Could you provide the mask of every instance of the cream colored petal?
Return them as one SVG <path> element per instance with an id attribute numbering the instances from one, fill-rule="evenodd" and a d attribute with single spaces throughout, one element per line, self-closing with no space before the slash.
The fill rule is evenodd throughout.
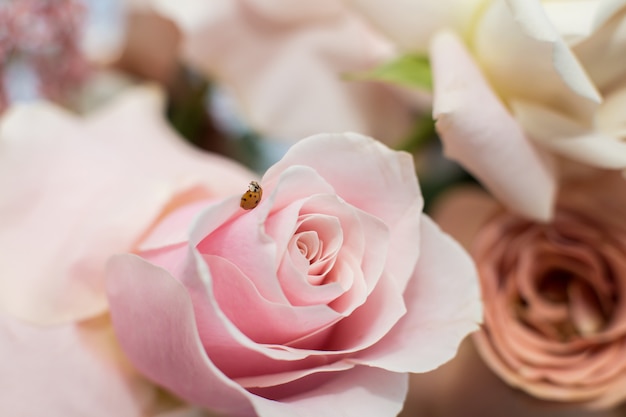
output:
<path id="1" fill-rule="evenodd" d="M 548 105 L 581 118 L 588 118 L 601 99 L 593 84 L 569 48 L 549 21 L 538 0 L 496 0 L 485 12 L 477 27 L 474 42 L 475 54 L 490 81 L 505 100 L 515 98 L 538 102 Z"/>
<path id="2" fill-rule="evenodd" d="M 403 49 L 411 51 L 427 52 L 430 40 L 435 32 L 445 27 L 453 29 L 462 34 L 466 34 L 470 29 L 471 24 L 485 0 L 391 0 L 387 1 L 371 0 L 344 0 L 349 5 L 361 13 L 378 28 L 387 35 Z"/>
<path id="3" fill-rule="evenodd" d="M 578 58 L 596 84 L 599 90 L 606 93 L 613 89 L 616 85 L 626 81 L 626 39 L 626 6 L 622 5 L 621 11 L 597 30 L 593 35 L 576 45 L 573 49 Z"/>
<path id="4" fill-rule="evenodd" d="M 605 99 L 602 105 L 597 111 L 595 119 L 595 127 L 599 130 L 606 132 L 612 136 L 626 141 L 626 85 L 623 88 L 619 90 L 615 90 L 609 95 Z"/>
<path id="5" fill-rule="evenodd" d="M 626 143 L 607 133 L 588 127 L 582 126 L 575 121 L 561 114 L 555 112 L 547 108 L 523 102 L 516 102 L 513 106 L 516 118 L 524 127 L 529 136 L 542 146 L 567 158 L 600 168 L 615 169 L 626 169 Z"/>
<path id="6" fill-rule="evenodd" d="M 556 190 L 556 180 L 547 163 L 526 137 L 520 127 L 495 95 L 458 38 L 452 32 L 442 32 L 435 37 L 431 50 L 434 79 L 434 116 L 437 120 L 437 128 L 444 143 L 446 155 L 458 161 L 473 174 L 499 199 L 515 211 L 529 217 L 546 220 L 551 217 L 554 197 Z"/>
<path id="7" fill-rule="evenodd" d="M 542 5 L 548 18 L 558 32 L 569 45 L 572 45 L 587 37 L 594 31 L 597 11 L 600 5 L 597 0 L 569 0 L 571 1 L 547 2 L 543 2 Z"/>

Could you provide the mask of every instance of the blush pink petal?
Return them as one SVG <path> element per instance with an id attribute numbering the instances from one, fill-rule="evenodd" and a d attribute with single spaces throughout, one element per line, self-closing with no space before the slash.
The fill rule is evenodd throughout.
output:
<path id="1" fill-rule="evenodd" d="M 227 202 L 233 218 L 229 221 L 222 225 L 216 221 L 215 212 L 225 205 L 221 203 L 206 210 L 199 218 L 193 233 L 198 236 L 207 236 L 197 244 L 197 250 L 204 255 L 212 255 L 224 257 L 237 266 L 243 274 L 253 280 L 256 288 L 266 300 L 278 302 L 286 302 L 286 298 L 279 282 L 275 279 L 277 267 L 276 262 L 276 244 L 263 232 L 263 211 L 259 208 L 243 213 L 234 198 Z M 222 226 L 211 230 L 216 225 Z"/>
<path id="2" fill-rule="evenodd" d="M 210 271 L 216 298 L 221 310 L 239 330 L 258 343 L 281 344 L 288 344 L 292 341 L 331 325 L 341 318 L 340 314 L 323 304 L 304 306 L 294 306 L 269 302 L 260 296 L 250 279 L 244 275 L 235 265 L 224 259 L 214 256 L 204 256 Z"/>
<path id="3" fill-rule="evenodd" d="M 295 7 L 291 0 L 246 0 L 247 4 L 257 12 L 269 20 L 287 24 L 296 24 L 305 21 L 314 21 L 319 19 L 340 17 L 343 10 L 343 6 L 341 0 L 320 0 L 313 2 L 307 2 L 299 4 Z"/>
<path id="4" fill-rule="evenodd" d="M 434 77 L 434 104 L 433 117 L 437 119 L 437 129 L 444 143 L 446 155 L 459 162 L 482 182 L 497 197 L 515 211 L 532 218 L 545 221 L 551 217 L 556 190 L 556 180 L 546 162 L 526 137 L 522 130 L 492 90 L 461 42 L 453 33 L 445 31 L 436 35 L 431 46 L 431 55 Z"/>
<path id="5" fill-rule="evenodd" d="M 387 414 L 400 411 L 406 390 L 406 374 L 393 373 L 367 367 L 359 367 L 339 373 L 328 382 L 299 395 L 283 399 L 279 402 L 260 397 L 243 390 L 240 385 L 225 376 L 208 358 L 203 348 L 196 327 L 196 320 L 202 317 L 194 314 L 192 304 L 186 290 L 165 271 L 133 255 L 118 255 L 110 262 L 108 286 L 112 315 L 118 338 L 125 352 L 136 367 L 143 373 L 187 400 L 233 416 L 252 416 L 251 403 L 260 416 L 322 415 L 330 409 L 339 410 L 347 416 L 359 416 L 363 411 L 358 404 L 367 403 L 368 409 Z M 241 361 L 240 351 L 235 349 L 227 353 L 233 361 Z M 318 398 L 332 394 L 333 399 L 332 406 Z M 365 392 L 377 392 L 376 396 L 368 395 L 368 402 L 361 401 Z M 135 322 L 143 323 L 142 332 L 136 332 Z M 299 375 L 306 375 L 310 366 L 305 366 Z M 280 368 L 276 365 L 271 372 L 281 372 Z M 168 309 L 159 308 L 165 303 L 169 305 Z M 137 303 L 138 298 L 147 301 Z M 145 284 L 148 276 L 150 285 Z M 133 317 L 132 324 L 127 317 Z M 156 337 L 160 343 L 153 343 Z"/>
<path id="6" fill-rule="evenodd" d="M 182 283 L 190 295 L 196 319 L 196 323 L 200 339 L 213 362 L 225 373 L 234 378 L 259 374 L 287 372 L 297 369 L 319 366 L 328 362 L 323 351 L 292 348 L 286 345 L 256 343 L 240 331 L 224 313 L 218 303 L 217 296 L 213 290 L 213 277 L 202 256 L 185 245 L 181 245 L 142 254 L 150 263 L 145 264 L 153 268 L 162 268 L 165 264 L 169 269 L 170 277 Z M 113 280 L 123 287 L 130 276 L 123 270 L 126 257 L 116 255 L 107 271 L 108 280 Z M 147 274 L 139 278 L 149 283 L 151 278 Z M 119 301 L 123 304 L 132 301 L 130 296 Z M 116 305 L 112 303 L 111 310 L 115 309 Z M 331 352 L 340 355 L 344 352 Z M 147 268 L 147 273 L 152 269 Z"/>
<path id="7" fill-rule="evenodd" d="M 252 406 L 244 390 L 226 376 L 208 359 L 199 337 L 190 297 L 183 285 L 177 282 L 166 271 L 132 255 L 118 255 L 110 261 L 107 285 L 112 317 L 117 336 L 126 354 L 137 369 L 149 378 L 158 382 L 173 392 L 190 401 L 233 416 L 250 416 L 254 414 Z M 141 331 L 137 331 L 136 323 L 141 323 Z M 149 286 L 146 280 L 149 276 Z M 164 310 L 163 305 L 169 306 Z"/>
<path id="8" fill-rule="evenodd" d="M 334 415 L 345 417 L 352 417 L 397 415 L 402 408 L 408 387 L 408 378 L 407 374 L 394 373 L 375 368 L 360 366 L 350 370 L 343 371 L 330 381 L 320 386 L 300 395 L 278 401 L 274 401 L 259 397 L 251 398 L 260 417 L 316 417 Z"/>
<path id="9" fill-rule="evenodd" d="M 44 328 L 24 323 L 2 314 L 0 318 L 0 355 L 4 358 L 0 378 L 1 393 L 0 398 L 0 409 L 5 416 L 38 417 L 44 414 L 48 417 L 86 416 L 93 417 L 108 417 L 113 416 L 136 417 L 146 416 L 156 394 L 152 386 L 140 377 L 126 361 L 116 344 L 109 321 L 105 316 L 77 325 L 72 324 Z"/>
<path id="10" fill-rule="evenodd" d="M 404 289 L 419 255 L 415 248 L 419 248 L 419 215 L 423 206 L 423 201 L 416 178 L 412 159 L 408 154 L 391 150 L 373 139 L 354 133 L 320 134 L 302 140 L 289 149 L 283 158 L 267 170 L 262 181 L 271 182 L 292 165 L 306 165 L 313 169 L 333 187 L 335 193 L 348 203 L 381 220 L 389 228 L 390 234 L 389 246 L 395 249 L 388 253 L 385 269 L 398 283 L 400 290 Z M 356 188 L 354 184 L 364 184 Z M 384 200 L 381 195 L 387 196 Z"/>
<path id="11" fill-rule="evenodd" d="M 150 229 L 147 235 L 141 242 L 137 249 L 140 251 L 145 251 L 186 242 L 192 225 L 198 214 L 213 201 L 200 198 L 200 201 L 183 205 L 178 207 L 172 212 L 166 214 L 154 227 Z"/>
<path id="12" fill-rule="evenodd" d="M 194 150 L 173 133 L 162 118 L 162 98 L 156 89 L 140 88 L 123 95 L 101 111 L 83 120 L 48 104 L 39 103 L 15 108 L 4 116 L 0 129 L 0 231 L 0 251 L 5 255 L 0 266 L 0 303 L 6 311 L 17 317 L 39 323 L 59 323 L 95 316 L 106 309 L 103 265 L 111 254 L 128 250 L 155 219 L 166 204 L 177 192 L 200 186 L 205 196 L 222 195 L 238 190 L 249 181 L 250 175 L 246 170 L 224 159 Z"/>
<path id="13" fill-rule="evenodd" d="M 404 297 L 407 313 L 379 343 L 357 355 L 353 362 L 384 368 L 392 371 L 427 372 L 436 368 L 454 357 L 461 342 L 467 335 L 477 329 L 482 320 L 482 308 L 476 270 L 470 257 L 454 240 L 440 230 L 436 224 L 424 215 L 421 222 L 422 241 L 420 251 L 421 255 L 414 276 L 405 292 Z"/>
<path id="14" fill-rule="evenodd" d="M 320 131 L 340 131 L 353 130 L 375 135 L 380 138 L 393 140 L 405 134 L 411 122 L 410 110 L 405 100 L 385 85 L 369 82 L 349 82 L 341 78 L 342 74 L 367 70 L 391 57 L 391 47 L 373 34 L 368 26 L 339 7 L 339 15 L 313 21 L 304 18 L 300 6 L 282 11 L 282 17 L 267 9 L 276 7 L 276 3 L 260 1 L 234 0 L 225 4 L 218 2 L 218 11 L 204 11 L 205 19 L 201 21 L 197 16 L 188 17 L 197 8 L 204 9 L 203 0 L 188 3 L 188 13 L 182 13 L 168 8 L 164 12 L 180 24 L 185 33 L 184 59 L 197 68 L 215 78 L 236 96 L 240 109 L 254 128 L 272 137 L 292 142 Z M 318 17 L 328 7 L 320 7 L 316 1 L 315 6 L 307 5 L 305 9 L 313 12 Z M 263 13 L 258 13 L 253 6 L 262 6 Z M 297 17 L 298 21 L 280 21 Z"/>

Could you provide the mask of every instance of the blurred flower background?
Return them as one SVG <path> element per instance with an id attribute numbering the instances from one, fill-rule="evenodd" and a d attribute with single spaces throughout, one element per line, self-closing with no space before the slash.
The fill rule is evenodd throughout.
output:
<path id="1" fill-rule="evenodd" d="M 5 358 L 19 356 L 0 383 L 14 388 L 0 392 L 0 411 L 11 410 L 58 373 L 70 372 L 72 387 L 95 395 L 49 415 L 140 416 L 212 415 L 144 379 L 116 344 L 104 290 L 102 248 L 133 252 L 153 224 L 176 211 L 177 204 L 228 196 L 235 183 L 259 177 L 302 139 L 318 133 L 357 132 L 411 155 L 424 199 L 424 211 L 471 254 L 479 276 L 484 316 L 481 328 L 462 342 L 455 358 L 432 371 L 411 375 L 402 416 L 626 416 L 626 205 L 623 173 L 626 157 L 626 0 L 523 0 L 323 0 L 312 2 L 283 0 L 0 0 L 0 194 L 0 253 L 31 253 L 43 223 L 55 239 L 41 238 L 43 267 L 25 267 L 27 256 L 0 259 L 1 351 Z M 79 250 L 76 237 L 95 242 L 84 257 L 100 262 L 97 272 L 62 254 Z M 150 216 L 118 210 L 117 201 L 133 201 L 133 207 L 151 207 Z M 173 173 L 186 175 L 184 182 L 165 182 L 175 197 L 167 201 L 163 184 Z M 48 365 L 28 362 L 34 356 L 58 363 L 58 370 L 37 372 Z M 90 222 L 98 216 L 115 218 L 104 233 Z M 22 198 L 30 204 L 28 220 L 8 221 L 25 208 L 17 204 Z M 109 194 L 106 203 L 84 210 L 93 195 Z M 51 408 L 62 393 L 52 389 L 42 403 Z M 89 403 L 122 405 L 93 411 L 82 407 Z M 81 223 L 64 209 L 81 206 Z M 44 275 L 59 275 L 59 285 L 38 279 Z M 18 271 L 26 277 L 18 285 L 8 276 Z M 75 175 L 80 171 L 92 182 L 87 188 Z M 94 150 L 82 143 L 90 138 L 101 144 Z M 38 415 L 35 401 L 24 415 Z M 96 355 L 82 345 L 99 346 Z M 171 165 L 161 172 L 159 160 Z"/>

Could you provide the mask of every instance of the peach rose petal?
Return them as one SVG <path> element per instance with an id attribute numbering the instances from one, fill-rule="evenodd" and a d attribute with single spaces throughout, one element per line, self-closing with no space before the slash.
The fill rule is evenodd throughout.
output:
<path id="1" fill-rule="evenodd" d="M 45 328 L 21 322 L 4 314 L 0 314 L 0 355 L 4 358 L 0 380 L 2 391 L 0 398 L 0 410 L 6 415 L 30 417 L 45 415 L 49 417 L 83 416 L 98 417 L 146 415 L 156 394 L 152 386 L 140 377 L 126 361 L 116 344 L 108 318 L 100 317 L 77 325 L 71 324 Z"/>
<path id="2" fill-rule="evenodd" d="M 458 186 L 445 192 L 435 200 L 429 213 L 432 218 L 441 228 L 446 233 L 450 235 L 467 250 L 470 249 L 474 237 L 481 228 L 485 221 L 501 208 L 501 207 L 488 193 L 478 186 Z"/>
<path id="3" fill-rule="evenodd" d="M 482 321 L 482 309 L 476 275 L 466 273 L 474 270 L 472 261 L 456 242 L 440 230 L 431 219 L 423 215 L 421 223 L 422 245 L 420 259 L 415 272 L 415 276 L 405 291 L 405 304 L 410 306 L 409 311 L 383 339 L 371 348 L 364 351 L 351 361 L 394 371 L 427 372 L 454 357 L 458 347 L 463 338 L 478 328 L 478 324 Z M 434 276 L 439 279 L 427 279 Z"/>
<path id="4" fill-rule="evenodd" d="M 494 93 L 460 41 L 453 33 L 445 31 L 436 35 L 431 46 L 431 54 L 434 76 L 434 104 L 433 117 L 437 119 L 437 129 L 443 141 L 446 155 L 458 161 L 513 210 L 531 218 L 545 221 L 551 217 L 556 190 L 556 180 L 546 162 L 525 136 L 520 127 Z"/>
<path id="5" fill-rule="evenodd" d="M 153 222 L 170 199 L 184 190 L 200 190 L 194 198 L 228 194 L 249 181 L 250 173 L 232 162 L 196 150 L 185 144 L 167 125 L 162 115 L 163 97 L 156 88 L 137 88 L 123 95 L 97 113 L 82 119 L 49 104 L 41 103 L 16 107 L 5 115 L 0 126 L 0 196 L 1 220 L 0 251 L 6 255 L 0 265 L 0 303 L 6 311 L 19 318 L 43 324 L 66 322 L 96 316 L 106 309 L 103 265 L 110 255 L 130 247 Z"/>

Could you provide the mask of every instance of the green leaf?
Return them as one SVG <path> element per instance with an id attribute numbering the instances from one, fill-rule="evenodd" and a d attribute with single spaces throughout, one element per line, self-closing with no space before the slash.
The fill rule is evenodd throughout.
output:
<path id="1" fill-rule="evenodd" d="M 413 88 L 425 89 L 432 90 L 432 75 L 429 61 L 426 56 L 411 54 L 406 54 L 383 64 L 378 67 L 366 72 L 346 74 L 345 78 L 349 80 L 366 80 L 381 81 Z"/>

